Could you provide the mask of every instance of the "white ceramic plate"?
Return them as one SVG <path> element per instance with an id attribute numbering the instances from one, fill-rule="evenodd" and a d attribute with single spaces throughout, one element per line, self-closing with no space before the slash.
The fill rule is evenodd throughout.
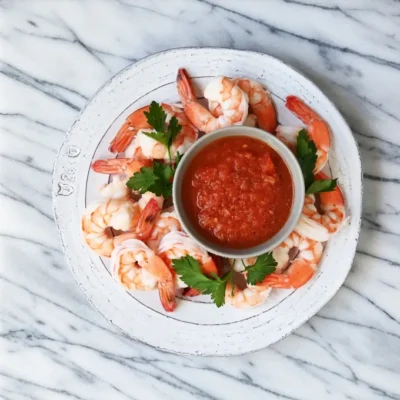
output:
<path id="1" fill-rule="evenodd" d="M 53 198 L 55 219 L 58 226 L 65 254 L 77 282 L 93 306 L 111 322 L 131 337 L 170 352 L 203 355 L 235 355 L 261 349 L 281 339 L 300 326 L 328 302 L 341 286 L 349 271 L 355 252 L 360 223 L 362 186 L 361 164 L 356 144 L 349 127 L 335 107 L 313 83 L 280 61 L 270 56 L 254 52 L 214 48 L 172 50 L 156 54 L 128 67 L 105 84 L 88 103 L 68 133 L 56 160 L 53 179 Z M 157 292 L 127 292 L 113 280 L 110 274 L 108 260 L 98 257 L 85 246 L 80 235 L 80 216 L 88 203 L 100 197 L 96 188 L 108 182 L 108 176 L 93 173 L 89 168 L 93 159 L 110 157 L 107 146 L 129 113 L 153 101 L 179 102 L 175 82 L 177 71 L 180 67 L 186 68 L 200 90 L 214 77 L 220 75 L 250 77 L 260 82 L 272 92 L 281 124 L 302 124 L 284 106 L 284 99 L 291 94 L 299 96 L 314 109 L 329 123 L 332 134 L 332 146 L 329 165 L 333 176 L 338 177 L 345 199 L 350 218 L 348 224 L 328 242 L 318 271 L 312 281 L 296 291 L 275 290 L 264 305 L 250 310 L 238 310 L 227 306 L 217 309 L 206 295 L 179 301 L 175 313 L 165 313 L 159 301 Z"/>

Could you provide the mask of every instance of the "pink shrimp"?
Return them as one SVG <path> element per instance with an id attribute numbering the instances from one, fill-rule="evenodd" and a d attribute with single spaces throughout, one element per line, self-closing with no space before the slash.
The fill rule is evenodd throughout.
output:
<path id="1" fill-rule="evenodd" d="M 161 239 L 157 252 L 164 262 L 173 270 L 172 265 L 172 260 L 181 258 L 189 255 L 196 259 L 200 264 L 201 269 L 204 274 L 218 274 L 218 270 L 213 258 L 208 255 L 207 251 L 196 242 L 183 232 L 171 231 Z M 184 288 L 188 286 L 182 282 L 178 276 L 176 276 L 176 286 L 179 288 Z"/>
<path id="2" fill-rule="evenodd" d="M 197 138 L 198 132 L 196 128 L 192 126 L 189 120 L 182 109 L 173 105 L 163 103 L 162 106 L 167 115 L 166 122 L 169 123 L 172 117 L 176 117 L 180 126 L 182 127 L 180 132 L 174 140 L 170 148 L 170 154 L 169 154 L 166 146 L 147 135 L 149 133 L 154 133 L 154 129 L 143 129 L 139 130 L 128 147 L 127 147 L 125 152 L 126 156 L 136 159 L 169 159 L 169 155 L 174 159 L 177 153 L 184 154 Z"/>
<path id="3" fill-rule="evenodd" d="M 107 159 L 97 160 L 93 162 L 91 167 L 95 172 L 105 174 L 125 174 L 129 176 L 135 174 L 133 173 L 139 172 L 141 168 L 151 166 L 153 161 L 144 159 L 140 160 L 133 159 L 127 158 L 116 158 L 114 159 Z"/>
<path id="4" fill-rule="evenodd" d="M 88 246 L 96 253 L 101 256 L 110 257 L 114 246 L 114 239 L 110 227 L 118 230 L 127 231 L 132 229 L 136 226 L 140 213 L 137 203 L 126 199 L 107 199 L 106 201 L 91 204 L 86 209 L 82 217 L 81 221 L 83 238 Z"/>
<path id="5" fill-rule="evenodd" d="M 147 123 L 147 118 L 144 113 L 149 111 L 149 104 L 135 111 L 128 116 L 125 122 L 119 130 L 117 134 L 111 142 L 109 147 L 109 151 L 113 153 L 119 153 L 124 152 L 129 145 L 136 134 L 140 129 L 148 129 L 152 127 Z"/>
<path id="6" fill-rule="evenodd" d="M 327 233 L 325 240 L 327 240 L 330 235 L 336 233 L 344 225 L 346 218 L 344 200 L 342 192 L 338 185 L 334 190 L 329 192 L 322 192 L 318 194 L 319 198 L 319 206 L 322 212 L 321 214 L 315 205 L 316 199 L 316 195 L 307 195 L 305 201 L 301 218 L 295 230 L 306 237 L 313 237 L 313 234 L 317 231 L 322 232 L 324 228 Z M 316 180 L 329 179 L 324 173 L 320 172 L 316 175 Z"/>
<path id="7" fill-rule="evenodd" d="M 111 142 L 109 150 L 114 153 L 120 153 L 126 151 L 139 132 L 152 132 L 153 130 L 147 121 L 147 117 L 144 113 L 149 111 L 149 104 L 135 111 L 128 116 L 126 121 L 120 129 L 115 137 Z M 171 151 L 178 151 L 182 154 L 197 138 L 197 131 L 190 123 L 187 117 L 181 109 L 170 104 L 162 103 L 162 108 L 167 114 L 167 123 L 174 115 L 178 120 L 178 122 L 182 127 L 181 131 L 175 139 Z M 156 159 L 165 158 L 166 148 L 164 145 L 152 139 L 145 135 L 141 135 L 145 143 L 134 143 L 134 150 L 130 151 L 132 158 L 147 158 Z"/>
<path id="8" fill-rule="evenodd" d="M 324 166 L 328 159 L 328 154 L 330 147 L 330 137 L 329 128 L 327 124 L 320 116 L 301 100 L 297 97 L 292 95 L 286 98 L 286 107 L 291 111 L 303 122 L 307 125 L 307 130 L 312 140 L 314 141 L 317 148 L 317 156 L 318 156 L 315 168 L 315 173 L 319 172 Z"/>
<path id="9" fill-rule="evenodd" d="M 277 288 L 296 289 L 302 286 L 310 280 L 314 274 L 317 266 L 322 256 L 323 248 L 322 243 L 300 236 L 297 232 L 292 232 L 284 242 L 273 251 L 273 256 L 278 263 L 277 272 L 267 275 L 262 284 L 267 285 L 273 288 Z M 289 252 L 293 249 L 297 250 L 297 254 L 293 260 L 290 260 Z M 285 269 L 289 265 L 289 267 Z"/>
<path id="10" fill-rule="evenodd" d="M 275 107 L 269 94 L 260 83 L 251 79 L 243 78 L 237 78 L 232 81 L 239 86 L 248 96 L 249 100 L 250 111 L 255 115 L 258 126 L 262 129 L 272 133 L 274 132 L 277 126 L 277 115 Z"/>
<path id="11" fill-rule="evenodd" d="M 115 280 L 124 286 L 127 290 L 151 290 L 158 288 L 161 304 L 167 312 L 173 312 L 176 306 L 174 274 L 160 258 L 140 240 L 125 236 L 124 240 L 119 240 L 112 253 L 111 262 L 112 274 Z"/>
<path id="12" fill-rule="evenodd" d="M 163 107 L 171 116 L 175 116 L 182 127 L 180 132 L 172 144 L 171 149 L 171 154 L 175 157 L 177 150 L 182 155 L 192 143 L 196 141 L 198 136 L 198 132 L 196 128 L 191 124 L 189 119 L 185 113 L 181 108 L 163 103 Z"/>
<path id="13" fill-rule="evenodd" d="M 271 287 L 267 284 L 249 285 L 244 288 L 240 288 L 239 286 L 234 284 L 232 288 L 231 282 L 228 282 L 226 287 L 225 294 L 225 300 L 226 304 L 232 305 L 233 307 L 241 309 L 244 308 L 249 308 L 258 306 L 264 303 L 268 297 L 271 291 Z"/>
<path id="14" fill-rule="evenodd" d="M 271 98 L 268 93 L 261 84 L 253 80 L 245 78 L 236 78 L 232 80 L 236 85 L 248 95 L 250 110 L 253 114 L 248 114 L 247 118 L 242 125 L 249 126 L 254 126 L 258 125 L 262 129 L 272 133 L 275 132 L 277 125 L 277 115 L 276 110 Z M 216 117 L 223 115 L 223 110 L 220 103 L 216 101 L 209 101 L 209 108 L 211 113 Z"/>
<path id="15" fill-rule="evenodd" d="M 219 77 L 212 81 L 205 89 L 204 95 L 208 100 L 215 101 L 221 104 L 222 112 L 221 116 L 216 117 L 208 110 L 199 103 L 187 72 L 183 69 L 179 69 L 177 79 L 177 89 L 183 105 L 185 112 L 189 119 L 196 128 L 207 133 L 225 127 L 235 125 L 242 125 L 246 119 L 248 114 L 248 97 L 242 90 L 227 77 Z"/>
<path id="16" fill-rule="evenodd" d="M 163 211 L 157 220 L 154 229 L 146 243 L 152 250 L 156 251 L 158 248 L 160 242 L 163 237 L 170 232 L 175 231 L 181 231 L 182 229 L 180 222 L 172 206 L 170 209 Z"/>
<path id="17" fill-rule="evenodd" d="M 143 209 L 135 225 L 135 229 L 130 232 L 124 233 L 120 235 L 115 238 L 114 243 L 116 245 L 127 239 L 138 239 L 144 241 L 148 240 L 150 237 L 161 212 L 161 208 L 156 199 L 151 197 Z"/>
<path id="18" fill-rule="evenodd" d="M 165 310 L 169 312 L 174 310 L 176 305 L 175 297 L 174 274 L 156 254 L 142 242 L 149 238 L 161 211 L 159 204 L 155 198 L 151 198 L 143 210 L 139 218 L 135 231 L 123 234 L 115 238 L 114 243 L 115 247 L 111 256 L 111 262 L 113 277 L 127 289 L 150 290 L 158 287 L 161 302 Z"/>

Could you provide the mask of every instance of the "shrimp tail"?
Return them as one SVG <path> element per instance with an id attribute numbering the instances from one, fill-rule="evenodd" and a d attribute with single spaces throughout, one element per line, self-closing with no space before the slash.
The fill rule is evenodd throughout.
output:
<path id="1" fill-rule="evenodd" d="M 312 138 L 316 145 L 321 148 L 327 152 L 330 148 L 330 136 L 329 129 L 327 125 L 315 111 L 314 111 L 300 99 L 298 97 L 291 95 L 286 98 L 286 107 L 296 115 L 301 121 L 307 125 L 307 128 Z"/>
<path id="2" fill-rule="evenodd" d="M 184 106 L 189 102 L 195 102 L 197 99 L 192 85 L 189 77 L 186 70 L 182 68 L 178 70 L 177 79 L 177 87 L 178 93 Z"/>
<path id="3" fill-rule="evenodd" d="M 152 165 L 152 160 L 135 160 L 127 158 L 117 158 L 115 159 L 111 159 L 97 160 L 93 162 L 91 167 L 94 171 L 98 173 L 109 174 L 120 174 L 124 173 L 133 174 L 139 171 L 143 167 Z"/>
<path id="4" fill-rule="evenodd" d="M 286 107 L 291 111 L 303 122 L 307 125 L 307 129 L 318 150 L 318 157 L 314 172 L 320 171 L 326 163 L 328 159 L 328 154 L 330 147 L 330 134 L 328 125 L 321 117 L 299 98 L 293 95 L 286 98 Z"/>
<path id="5" fill-rule="evenodd" d="M 291 95 L 286 97 L 286 107 L 292 112 L 303 122 L 308 125 L 312 123 L 313 120 L 320 119 L 317 113 L 316 113 L 307 105 L 300 99 L 297 96 Z"/>
<path id="6" fill-rule="evenodd" d="M 174 282 L 175 272 L 168 267 L 164 262 L 160 256 L 154 255 L 149 261 L 148 265 L 146 267 L 152 275 L 156 277 L 158 282 L 158 288 L 160 300 L 163 307 L 167 312 L 171 312 L 175 310 L 176 306 L 175 286 Z"/>
<path id="7" fill-rule="evenodd" d="M 139 129 L 149 128 L 150 126 L 147 121 L 147 119 L 144 112 L 149 110 L 149 106 L 147 105 L 135 111 L 128 116 L 125 122 L 120 129 L 117 134 L 111 142 L 109 147 L 109 151 L 113 153 L 120 153 L 125 151 L 137 133 Z"/>
<path id="8" fill-rule="evenodd" d="M 179 69 L 177 76 L 177 90 L 184 108 L 185 113 L 190 121 L 197 129 L 205 132 L 209 132 L 218 128 L 218 119 L 213 117 L 211 113 L 200 104 L 197 102 L 197 98 L 189 77 L 185 69 Z"/>
<path id="9" fill-rule="evenodd" d="M 112 153 L 119 153 L 124 151 L 129 145 L 133 139 L 137 132 L 138 131 L 134 129 L 129 121 L 126 121 L 122 126 L 115 137 L 110 143 L 109 150 Z"/>
<path id="10" fill-rule="evenodd" d="M 92 170 L 98 173 L 111 174 L 118 173 L 120 170 L 120 165 L 117 165 L 117 163 L 115 163 L 115 160 L 97 160 L 93 162 L 91 166 Z"/>
<path id="11" fill-rule="evenodd" d="M 163 283 L 159 283 L 158 288 L 160 300 L 163 307 L 165 311 L 169 312 L 173 312 L 175 310 L 176 306 L 176 301 L 175 290 L 173 285 L 164 285 Z"/>
<path id="12" fill-rule="evenodd" d="M 154 198 L 151 198 L 143 210 L 138 221 L 136 230 L 138 237 L 142 240 L 147 240 L 150 236 L 156 222 L 161 212 L 161 208 L 157 202 Z"/>

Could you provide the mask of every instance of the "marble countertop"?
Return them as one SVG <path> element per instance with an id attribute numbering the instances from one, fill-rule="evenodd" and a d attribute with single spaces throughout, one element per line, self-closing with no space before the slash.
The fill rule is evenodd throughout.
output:
<path id="1" fill-rule="evenodd" d="M 0 94 L 1 151 L 0 298 L 0 398 L 10 400 L 33 399 L 114 399 L 228 399 L 400 399 L 400 4 L 398 0 L 281 0 L 259 1 L 185 0 L 168 1 L 88 0 L 2 0 L 0 4 Z M 121 334 L 89 305 L 76 284 L 64 260 L 53 219 L 50 192 L 53 161 L 66 132 L 89 97 L 116 72 L 139 59 L 160 50 L 185 46 L 216 46 L 256 50 L 273 55 L 292 65 L 316 82 L 338 107 L 349 123 L 359 144 L 363 163 L 365 188 L 362 231 L 353 267 L 342 289 L 320 312 L 289 337 L 263 351 L 234 358 L 200 358 L 167 354 L 131 340 Z"/>

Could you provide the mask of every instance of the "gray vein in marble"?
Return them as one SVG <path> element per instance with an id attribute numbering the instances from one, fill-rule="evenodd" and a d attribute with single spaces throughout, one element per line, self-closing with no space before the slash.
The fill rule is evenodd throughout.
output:
<path id="1" fill-rule="evenodd" d="M 253 18 L 247 15 L 222 6 L 211 2 L 206 0 L 197 0 L 198 2 L 206 4 L 212 7 L 220 9 L 228 13 L 231 13 L 250 21 L 261 25 L 269 30 L 273 34 L 281 34 L 291 36 L 301 40 L 304 40 L 312 44 L 329 49 L 335 50 L 340 52 L 354 55 L 358 57 L 366 59 L 374 63 L 380 64 L 386 66 L 399 70 L 400 68 L 400 63 L 383 59 L 369 54 L 363 54 L 352 49 L 345 47 L 341 47 L 328 43 L 322 41 L 317 39 L 311 38 L 288 31 L 284 30 L 258 19 Z"/>
<path id="2" fill-rule="evenodd" d="M 57 93 L 60 90 L 66 93 L 70 93 L 77 96 L 81 99 L 85 101 L 88 99 L 80 93 L 76 91 L 61 85 L 44 81 L 33 77 L 20 70 L 17 69 L 5 63 L 0 63 L 0 73 L 23 84 L 31 87 L 40 91 L 46 95 L 54 99 L 59 101 L 77 111 L 79 111 L 80 107 L 74 104 L 63 96 Z M 53 90 L 55 87 L 56 91 Z"/>

